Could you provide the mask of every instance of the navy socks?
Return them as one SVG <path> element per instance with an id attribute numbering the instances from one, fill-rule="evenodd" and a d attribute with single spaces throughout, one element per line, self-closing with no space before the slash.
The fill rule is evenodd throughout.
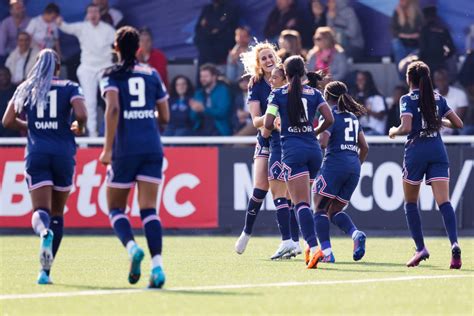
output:
<path id="1" fill-rule="evenodd" d="M 134 240 L 134 238 L 130 222 L 128 218 L 123 209 L 112 209 L 109 214 L 109 218 L 116 235 L 120 240 L 125 247 L 129 241 Z"/>
<path id="2" fill-rule="evenodd" d="M 443 218 L 445 228 L 450 241 L 452 245 L 457 242 L 457 231 L 456 218 L 454 210 L 450 202 L 449 201 L 440 205 L 439 208 L 441 214 Z"/>
<path id="3" fill-rule="evenodd" d="M 417 251 L 421 251 L 425 247 L 421 223 L 421 220 L 417 204 L 415 203 L 405 203 L 405 212 L 409 229 L 412 237 L 415 242 Z"/>
<path id="4" fill-rule="evenodd" d="M 141 209 L 140 214 L 149 250 L 152 257 L 156 255 L 161 255 L 162 251 L 162 229 L 161 222 L 157 214 L 156 209 L 152 208 L 153 209 Z"/>
<path id="5" fill-rule="evenodd" d="M 62 216 L 55 216 L 51 217 L 51 220 L 49 228 L 52 230 L 54 235 L 53 237 L 52 250 L 54 259 L 55 258 L 61 242 L 63 235 L 64 220 Z"/>
<path id="6" fill-rule="evenodd" d="M 278 198 L 274 200 L 274 202 L 277 213 L 277 219 L 278 225 L 282 238 L 282 240 L 288 240 L 291 238 L 290 227 L 290 215 L 289 206 L 287 202 L 286 198 Z"/>
<path id="7" fill-rule="evenodd" d="M 249 200 L 245 220 L 244 232 L 249 235 L 251 235 L 253 230 L 253 228 L 256 218 L 264 200 L 267 193 L 268 192 L 257 188 L 255 188 L 253 192 L 252 196 Z"/>
<path id="8" fill-rule="evenodd" d="M 296 204 L 295 208 L 298 215 L 300 226 L 301 231 L 305 240 L 310 248 L 316 247 L 317 243 L 314 222 L 311 209 L 309 204 L 304 202 Z"/>

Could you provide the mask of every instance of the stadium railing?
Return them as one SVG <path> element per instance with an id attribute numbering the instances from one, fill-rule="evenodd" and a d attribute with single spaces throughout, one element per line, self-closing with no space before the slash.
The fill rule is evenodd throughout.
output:
<path id="1" fill-rule="evenodd" d="M 192 136 L 190 137 L 161 137 L 163 144 L 168 145 L 243 145 L 247 144 L 250 145 L 255 144 L 256 140 L 255 136 L 231 136 L 223 137 L 219 136 L 211 137 L 204 137 Z M 386 145 L 404 143 L 407 139 L 404 137 L 399 137 L 393 140 L 388 138 L 388 136 L 366 136 L 367 142 L 370 144 L 388 144 Z M 470 144 L 474 146 L 474 136 L 444 136 L 443 140 L 445 144 Z M 103 137 L 96 137 L 92 138 L 84 137 L 76 138 L 76 143 L 81 147 L 103 145 L 104 141 Z M 28 139 L 21 137 L 16 137 L 14 138 L 0 138 L 0 146 L 19 146 L 26 145 Z"/>

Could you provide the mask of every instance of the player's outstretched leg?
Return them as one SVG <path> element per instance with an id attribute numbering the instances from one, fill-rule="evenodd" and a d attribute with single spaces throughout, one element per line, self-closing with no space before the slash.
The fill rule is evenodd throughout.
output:
<path id="1" fill-rule="evenodd" d="M 349 215 L 342 210 L 331 217 L 331 222 L 335 225 L 339 227 L 344 233 L 352 237 L 354 243 L 353 252 L 353 260 L 358 261 L 362 259 L 365 254 L 365 250 L 366 234 L 363 232 L 358 230 L 352 221 Z"/>
<path id="2" fill-rule="evenodd" d="M 241 234 L 235 244 L 235 251 L 239 254 L 243 254 L 246 248 L 253 230 L 254 224 L 263 202 L 268 191 L 263 190 L 256 188 L 254 188 L 252 196 L 249 200 L 248 206 L 246 211 L 245 224 L 244 228 Z"/>
<path id="3" fill-rule="evenodd" d="M 309 204 L 304 202 L 296 204 L 295 208 L 298 215 L 300 226 L 301 231 L 309 249 L 306 252 L 306 263 L 308 269 L 316 268 L 318 263 L 324 256 L 321 250 L 318 249 L 317 245 L 317 241 L 314 222 L 311 209 Z"/>
<path id="4" fill-rule="evenodd" d="M 462 265 L 461 254 L 461 250 L 458 243 L 457 227 L 455 213 L 453 207 L 449 201 L 439 205 L 439 209 L 441 214 L 443 218 L 444 225 L 451 244 L 451 250 L 452 256 L 450 265 L 450 269 L 460 269 Z"/>
<path id="5" fill-rule="evenodd" d="M 40 245 L 40 252 L 39 256 L 40 260 L 41 268 L 37 281 L 38 284 L 50 284 L 51 282 L 49 275 L 50 271 L 53 261 L 53 245 L 54 233 L 49 229 L 50 223 L 50 219 L 49 210 L 45 209 L 36 209 L 32 216 L 32 227 L 36 234 L 39 235 L 41 240 Z"/>
<path id="6" fill-rule="evenodd" d="M 140 213 L 149 250 L 152 260 L 152 267 L 149 284 L 149 288 L 162 288 L 165 282 L 165 275 L 162 266 L 162 229 L 161 222 L 154 207 L 149 209 L 142 209 Z"/>
<path id="7" fill-rule="evenodd" d="M 296 216 L 294 208 L 294 206 L 291 201 L 292 200 L 288 200 L 288 204 L 290 207 L 290 227 L 291 237 L 293 241 L 295 249 L 294 250 L 294 256 L 300 255 L 302 253 L 302 249 L 299 242 L 299 227 Z"/>
<path id="8" fill-rule="evenodd" d="M 405 203 L 405 212 L 409 229 L 412 237 L 415 242 L 416 246 L 416 251 L 412 258 L 406 263 L 407 267 L 413 267 L 418 266 L 420 262 L 429 258 L 429 253 L 425 246 L 424 241 L 421 223 L 421 220 L 417 204 L 415 203 Z"/>
<path id="9" fill-rule="evenodd" d="M 290 227 L 290 219 L 289 206 L 285 197 L 275 198 L 274 202 L 277 212 L 277 220 L 279 229 L 282 237 L 282 241 L 280 245 L 276 251 L 271 258 L 271 260 L 275 260 L 285 258 L 290 258 L 295 250 L 295 246 L 291 238 Z"/>
<path id="10" fill-rule="evenodd" d="M 120 240 L 124 246 L 127 250 L 131 262 L 128 280 L 130 284 L 134 284 L 138 282 L 140 278 L 141 274 L 141 263 L 144 257 L 144 252 L 135 242 L 130 222 L 127 215 L 123 209 L 112 209 L 109 214 L 110 221 L 116 235 Z"/>
<path id="11" fill-rule="evenodd" d="M 335 259 L 334 255 L 332 251 L 330 239 L 330 226 L 329 219 L 327 213 L 323 210 L 318 210 L 314 215 L 314 220 L 316 232 L 320 242 L 322 251 L 324 256 L 321 261 L 328 263 L 334 263 Z"/>

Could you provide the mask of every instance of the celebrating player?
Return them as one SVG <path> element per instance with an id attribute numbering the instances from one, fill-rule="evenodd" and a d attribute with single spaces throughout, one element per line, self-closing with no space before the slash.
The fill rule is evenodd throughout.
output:
<path id="1" fill-rule="evenodd" d="M 270 258 L 277 259 L 302 252 L 298 242 L 294 242 L 291 237 L 290 214 L 286 193 L 287 189 L 284 181 L 281 160 L 281 148 L 279 132 L 274 129 L 271 135 L 271 140 L 263 137 L 261 131 L 264 126 L 264 114 L 267 108 L 267 100 L 271 90 L 269 82 L 273 70 L 280 61 L 276 54 L 275 46 L 268 43 L 258 43 L 249 51 L 241 55 L 247 73 L 252 75 L 249 87 L 248 102 L 254 126 L 259 129 L 254 159 L 254 189 L 247 208 L 244 229 L 235 245 L 235 249 L 238 254 L 242 254 L 245 250 L 252 233 L 254 223 L 269 188 L 271 189 L 277 211 L 277 219 L 282 237 L 282 242 L 276 253 Z M 292 217 L 293 237 L 298 233 L 296 218 Z"/>
<path id="2" fill-rule="evenodd" d="M 33 206 L 32 224 L 33 230 L 41 237 L 40 256 L 41 270 L 37 279 L 38 284 L 48 284 L 52 283 L 50 276 L 51 267 L 60 245 L 63 234 L 63 214 L 65 205 L 72 187 L 75 161 L 76 146 L 74 136 L 83 134 L 85 124 L 87 120 L 87 113 L 81 89 L 76 83 L 56 77 L 59 73 L 61 63 L 58 55 L 52 49 L 44 49 L 40 53 L 35 64 L 29 73 L 27 79 L 19 86 L 10 102 L 3 118 L 3 125 L 8 128 L 28 131 L 28 137 L 25 174 Z M 25 109 L 27 121 L 23 121 L 19 116 Z M 71 123 L 71 108 L 74 113 L 75 121 Z"/>
<path id="3" fill-rule="evenodd" d="M 329 220 L 340 228 L 347 234 L 351 235 L 354 242 L 353 260 L 358 261 L 365 255 L 365 243 L 366 235 L 357 229 L 348 214 L 342 211 L 349 201 L 359 181 L 361 165 L 367 157 L 368 147 L 364 134 L 357 118 L 365 113 L 365 108 L 356 102 L 348 93 L 347 85 L 339 81 L 334 81 L 327 84 L 325 88 L 324 96 L 328 103 L 333 109 L 334 123 L 318 137 L 322 148 L 326 148 L 323 164 L 321 168 L 321 174 L 313 187 L 314 196 L 313 201 L 317 210 L 314 216 L 316 231 L 324 255 L 323 262 L 334 262 L 335 258 L 332 252 L 329 234 Z"/>
<path id="4" fill-rule="evenodd" d="M 317 264 L 323 257 L 322 251 L 317 249 L 317 243 L 312 212 L 310 206 L 310 183 L 315 177 L 321 166 L 322 156 L 321 149 L 316 137 L 329 127 L 334 120 L 331 110 L 319 91 L 307 85 L 302 85 L 301 81 L 305 74 L 304 60 L 298 56 L 291 56 L 285 62 L 285 71 L 289 84 L 279 89 L 273 90 L 268 99 L 268 105 L 264 124 L 266 129 L 273 129 L 274 121 L 279 113 L 281 120 L 281 138 L 283 167 L 285 171 L 285 178 L 289 192 L 295 204 L 295 209 L 298 215 L 301 230 L 304 238 L 310 248 L 306 260 L 308 268 L 316 268 Z M 312 123 L 318 109 L 324 119 L 314 133 Z"/>
<path id="5" fill-rule="evenodd" d="M 106 102 L 105 120 L 106 126 L 104 147 L 99 159 L 102 163 L 108 165 L 107 192 L 107 200 L 110 220 L 116 234 L 129 253 L 131 264 L 128 281 L 132 284 L 138 283 L 141 273 L 140 265 L 145 253 L 135 242 L 130 223 L 125 211 L 130 190 L 137 181 L 140 213 L 149 250 L 152 257 L 152 267 L 149 288 L 161 288 L 166 280 L 162 267 L 162 226 L 156 210 L 158 187 L 161 181 L 162 174 L 163 152 L 154 110 L 158 110 L 158 121 L 163 124 L 169 122 L 168 94 L 156 70 L 137 62 L 135 56 L 139 46 L 139 33 L 133 27 L 122 27 L 117 31 L 114 45 L 119 58 L 119 63 L 106 71 L 101 83 L 101 90 Z"/>
<path id="6" fill-rule="evenodd" d="M 398 135 L 408 135 L 405 147 L 403 175 L 403 185 L 405 200 L 405 212 L 409 229 L 416 245 L 416 251 L 414 255 L 407 263 L 408 268 L 416 266 L 423 260 L 428 259 L 430 255 L 424 243 L 420 214 L 417 204 L 421 182 L 425 176 L 425 183 L 431 186 L 434 197 L 439 207 L 451 245 L 452 256 L 450 269 L 460 269 L 462 264 L 461 259 L 461 250 L 458 244 L 457 235 L 456 217 L 449 198 L 449 165 L 447 153 L 439 131 L 442 126 L 452 128 L 462 128 L 463 123 L 456 113 L 450 109 L 444 97 L 433 91 L 429 67 L 422 62 L 413 62 L 407 68 L 407 80 L 411 92 L 400 99 L 401 124 L 397 127 L 392 127 L 389 131 L 389 137 L 393 138 Z"/>

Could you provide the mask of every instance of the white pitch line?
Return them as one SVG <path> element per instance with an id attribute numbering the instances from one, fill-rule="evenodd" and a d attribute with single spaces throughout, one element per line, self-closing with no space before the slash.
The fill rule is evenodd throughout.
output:
<path id="1" fill-rule="evenodd" d="M 473 278 L 474 274 L 466 274 L 462 275 L 438 275 L 416 276 L 395 277 L 391 278 L 365 279 L 316 281 L 298 282 L 264 283 L 262 284 L 245 284 L 223 285 L 200 286 L 194 287 L 185 287 L 167 288 L 159 291 L 172 292 L 200 291 L 204 293 L 207 291 L 218 290 L 241 289 L 256 288 L 279 287 L 294 287 L 299 286 L 322 285 L 353 284 L 375 283 L 388 282 L 398 282 L 419 280 L 450 279 Z M 65 297 L 88 296 L 108 295 L 119 294 L 130 294 L 157 291 L 146 289 L 118 289 L 116 290 L 90 290 L 82 291 L 60 292 L 41 293 L 21 294 L 10 294 L 0 295 L 0 300 L 12 300 L 27 299 L 48 298 Z"/>

